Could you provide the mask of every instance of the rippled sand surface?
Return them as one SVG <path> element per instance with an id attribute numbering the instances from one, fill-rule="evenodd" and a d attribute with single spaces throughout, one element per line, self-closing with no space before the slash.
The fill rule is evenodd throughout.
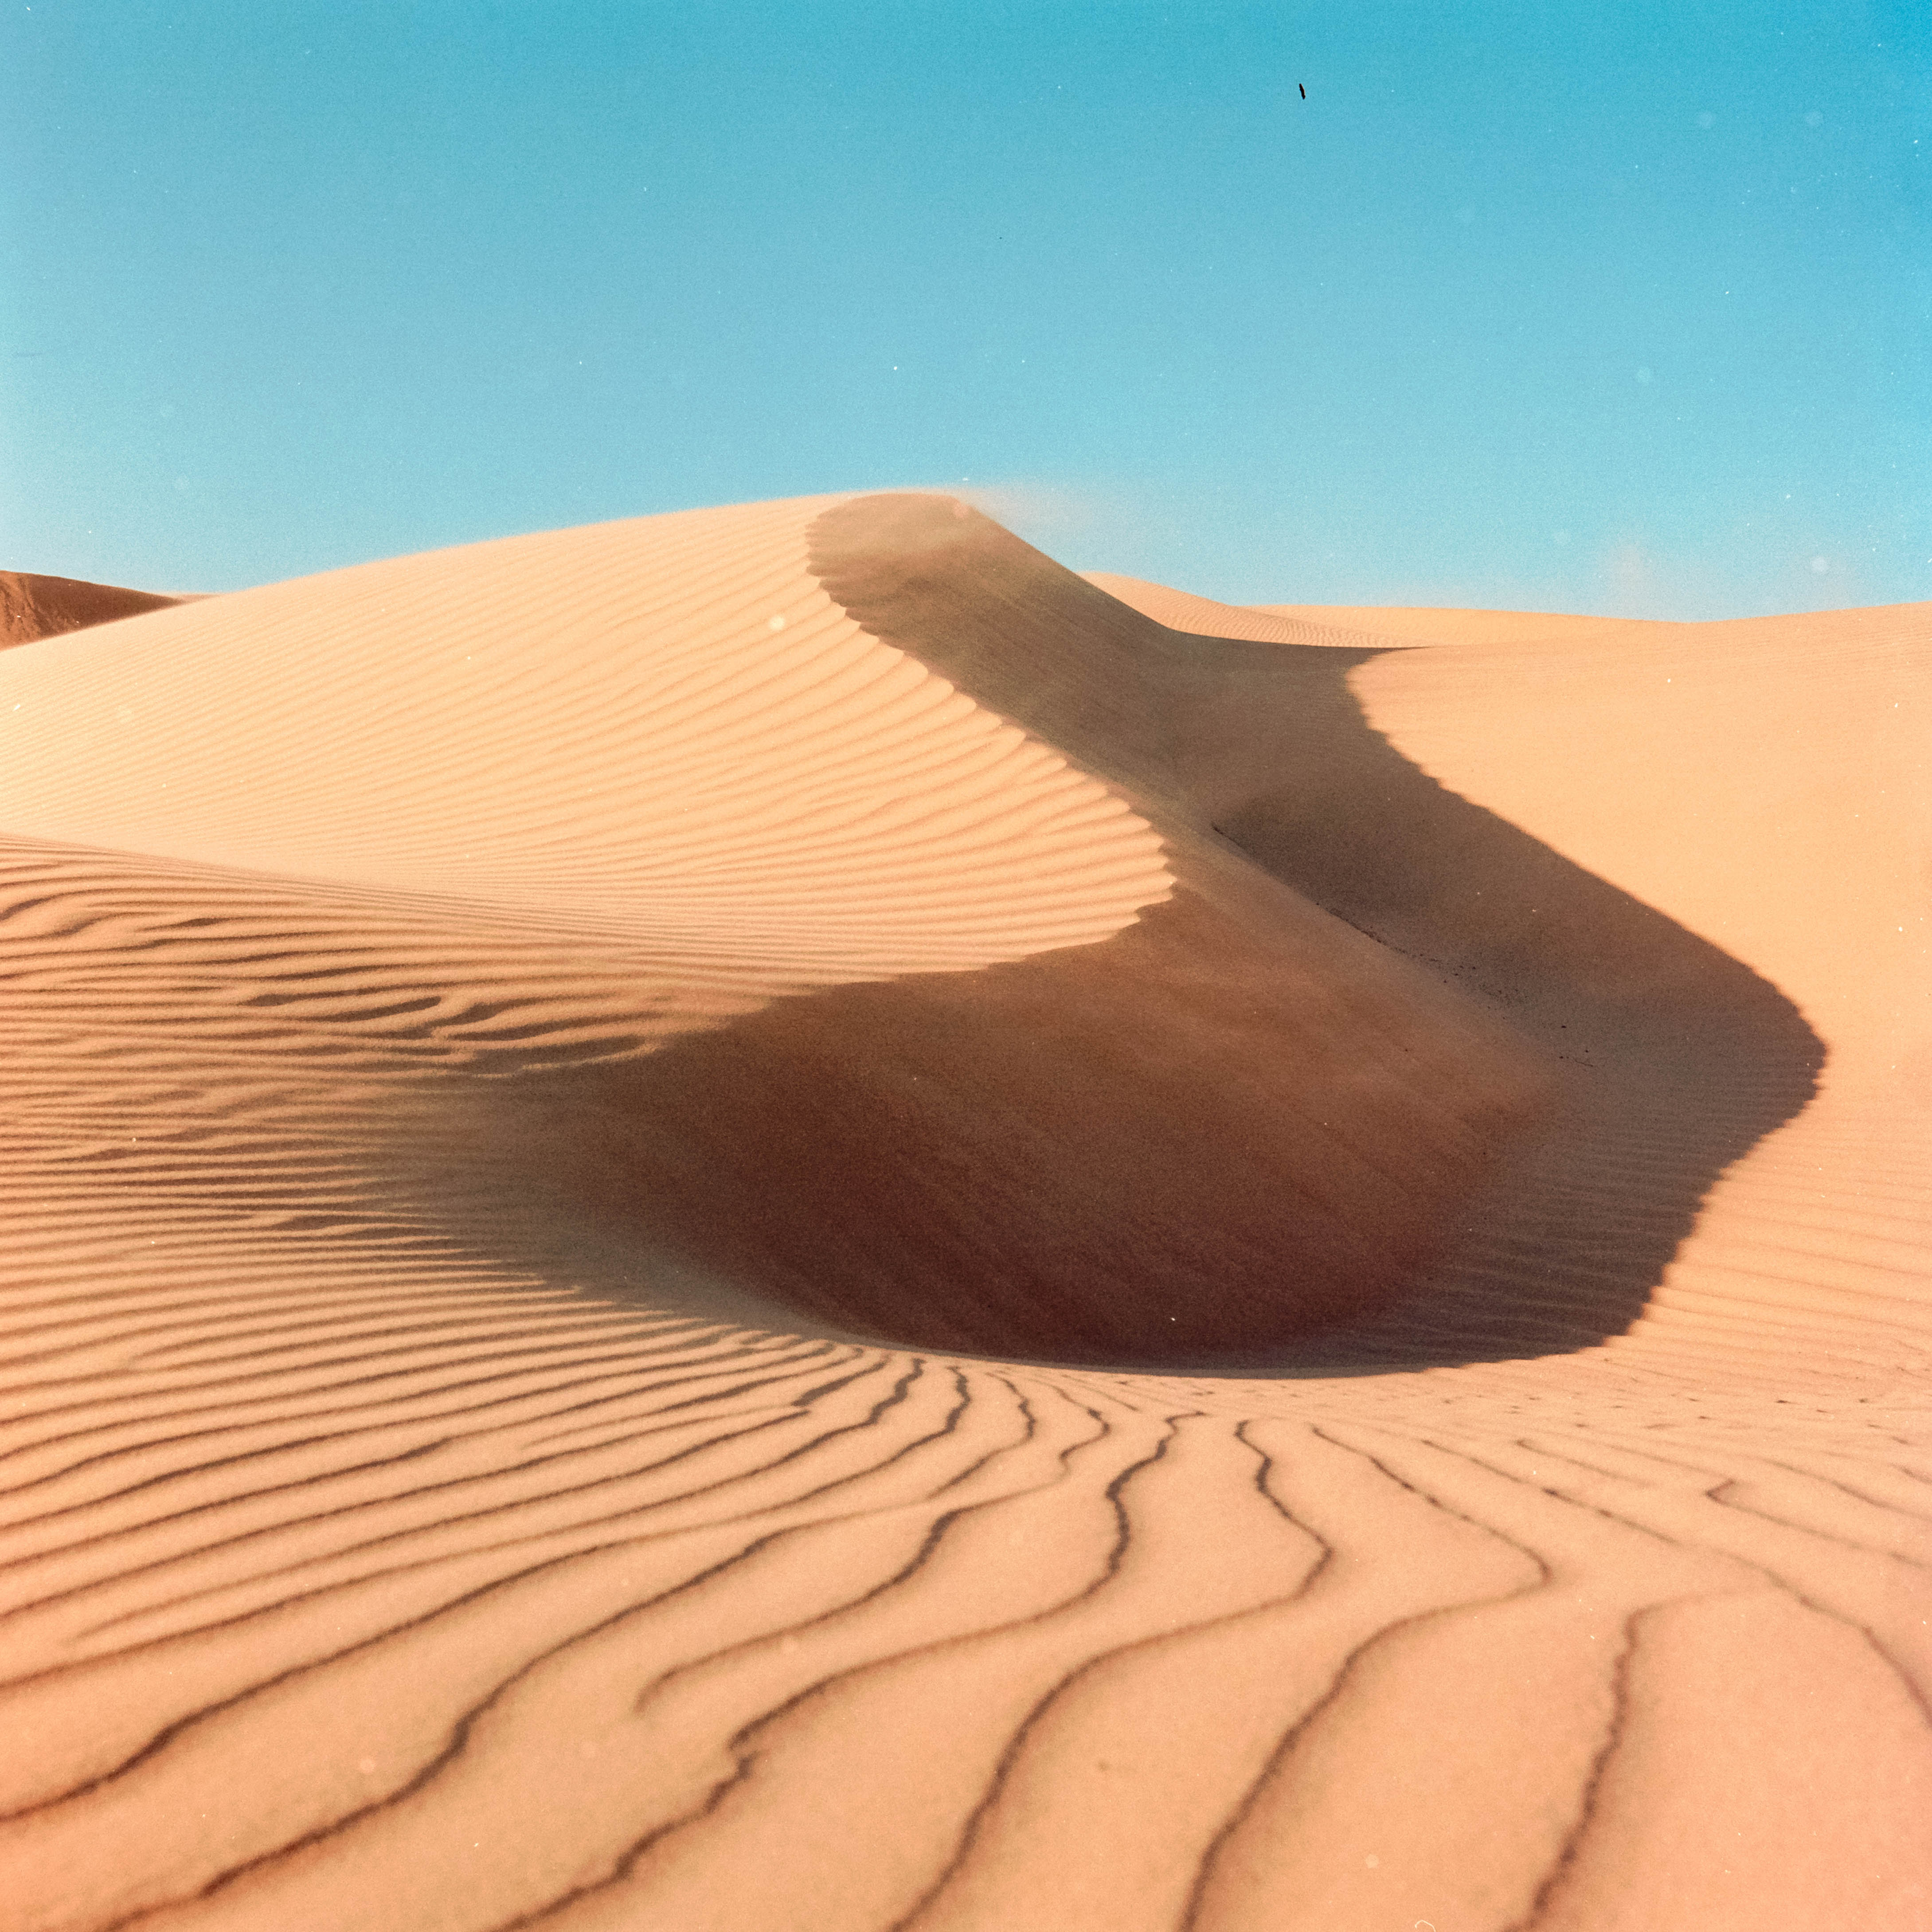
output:
<path id="1" fill-rule="evenodd" d="M 878 495 L 748 506 L 508 540 L 192 602 L 0 578 L 0 1045 L 10 1102 L 0 1125 L 0 1894 L 9 1928 L 508 1928 L 1537 1932 L 1914 1931 L 1932 1922 L 1932 606 L 1687 626 L 1472 612 L 1241 609 L 1126 578 L 1080 579 L 949 498 Z"/>

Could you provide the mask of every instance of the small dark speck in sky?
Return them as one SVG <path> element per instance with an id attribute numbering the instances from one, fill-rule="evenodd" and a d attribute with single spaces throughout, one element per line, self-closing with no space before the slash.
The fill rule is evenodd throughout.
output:
<path id="1" fill-rule="evenodd" d="M 1305 85 L 1298 83 L 1300 96 L 1305 101 L 1306 97 Z"/>

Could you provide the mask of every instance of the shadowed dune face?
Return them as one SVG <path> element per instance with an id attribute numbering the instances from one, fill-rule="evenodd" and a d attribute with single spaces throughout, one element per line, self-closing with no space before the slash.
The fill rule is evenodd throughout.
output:
<path id="1" fill-rule="evenodd" d="M 459 1167 L 517 1163 L 526 1185 L 541 1167 L 544 1196 L 624 1244 L 751 1285 L 791 1309 L 842 1329 L 914 1346 L 1092 1362 L 1161 1362 L 1265 1351 L 1321 1323 L 1362 1314 L 1442 1246 L 1442 1232 L 1546 1096 L 1535 1068 L 1392 976 L 1348 971 L 1355 936 L 1269 930 L 1190 892 L 1152 909 L 1116 940 L 962 974 L 924 975 L 790 999 L 643 1058 L 489 1089 L 464 1130 L 446 1117 L 436 1132 L 464 1144 Z"/>
<path id="2" fill-rule="evenodd" d="M 1386 654 L 1316 628 L 1318 644 L 1187 634 L 1154 622 L 948 498 L 882 496 L 664 518 L 377 566 L 158 614 L 150 636 L 52 641 L 15 679 L 34 723 L 7 774 L 12 821 L 53 840 L 298 873 L 405 896 L 445 890 L 538 922 L 513 944 L 566 947 L 634 982 L 596 1025 L 606 1048 L 518 1063 L 516 1011 L 394 980 L 372 1012 L 448 1011 L 494 1071 L 419 1066 L 408 1090 L 321 1106 L 355 1124 L 343 1157 L 420 1225 L 514 1268 L 588 1269 L 602 1292 L 788 1310 L 806 1324 L 902 1344 L 1089 1364 L 1324 1369 L 1509 1356 L 1600 1340 L 1636 1316 L 1718 1172 L 1805 1102 L 1820 1050 L 1789 1001 L 1736 961 L 1426 776 L 1366 724 L 1348 674 Z M 247 748 L 298 702 L 316 748 L 299 776 Z M 187 728 L 242 746 L 229 765 L 182 766 L 175 748 Z M 569 583 L 575 616 L 553 638 L 544 614 Z"/>
<path id="3" fill-rule="evenodd" d="M 1160 835 L 1180 892 L 1113 938 L 964 974 L 916 974 L 796 995 L 617 1064 L 549 1069 L 432 1102 L 436 1160 L 408 1161 L 428 1202 L 468 1202 L 479 1172 L 544 1204 L 528 1226 L 574 1226 L 621 1278 L 719 1281 L 833 1330 L 905 1345 L 1114 1366 L 1217 1365 L 1309 1372 L 1497 1358 L 1595 1343 L 1636 1319 L 1719 1173 L 1810 1099 L 1823 1052 L 1792 1003 L 1738 962 L 1423 773 L 1367 724 L 1348 679 L 1382 650 L 1184 634 L 1150 621 L 949 499 L 883 496 L 836 506 L 812 527 L 812 567 L 848 616 L 1103 779 Z"/>
<path id="4" fill-rule="evenodd" d="M 910 530 L 890 497 L 818 522 L 814 564 L 849 616 L 935 668 L 975 626 L 1018 641 L 1030 676 L 1072 680 L 1065 702 L 999 685 L 1000 713 L 1068 728 L 1082 769 L 1109 768 L 1188 889 L 1115 936 L 964 974 L 914 974 L 796 997 L 626 1064 L 554 1071 L 451 1100 L 428 1138 L 448 1159 L 410 1163 L 428 1192 L 466 1199 L 466 1176 L 487 1168 L 544 1202 L 532 1226 L 580 1225 L 598 1253 L 635 1257 L 637 1274 L 731 1282 L 818 1323 L 898 1344 L 1113 1366 L 1272 1360 L 1319 1328 L 1364 1318 L 1451 1249 L 1500 1168 L 1558 1100 L 1560 1069 L 1466 996 L 1273 881 L 1196 824 L 1184 800 L 1145 782 L 1150 759 L 1116 757 L 1162 699 L 1148 650 L 1186 660 L 1200 642 L 1160 629 L 951 502 L 920 503 Z M 926 623 L 881 620 L 826 556 L 826 544 L 853 527 L 878 540 L 888 572 L 923 559 L 934 526 L 958 608 Z M 1190 725 L 1179 716 L 1155 724 L 1185 747 Z"/>
<path id="5" fill-rule="evenodd" d="M 9 826 L 68 855 L 137 851 L 195 869 L 196 890 L 248 902 L 246 874 L 310 880 L 384 928 L 428 910 L 538 950 L 546 998 L 462 1010 L 451 990 L 357 958 L 358 1002 L 393 1043 L 428 1014 L 476 1046 L 491 1072 L 418 1064 L 406 1091 L 317 1094 L 303 1105 L 339 1122 L 360 1198 L 388 1196 L 459 1249 L 522 1268 L 565 1264 L 633 1299 L 698 1282 L 849 1334 L 1000 1354 L 1119 1364 L 1252 1357 L 1376 1306 L 1433 1254 L 1550 1091 L 1547 1072 L 1477 1009 L 1167 815 L 1187 857 L 1187 902 L 1133 922 L 1174 890 L 1167 838 L 1052 740 L 992 712 L 842 608 L 808 568 L 813 503 L 747 507 L 529 538 L 364 567 L 156 614 L 136 636 L 50 640 L 11 668 L 19 739 L 0 790 Z M 634 974 L 602 1031 L 620 1066 L 511 1065 L 519 1030 L 544 1031 L 560 944 Z M 1052 622 L 1069 589 L 1089 600 L 1104 641 L 1131 613 L 1050 566 L 1037 614 Z M 214 997 L 294 1019 L 313 998 L 234 985 Z M 230 748 L 222 759 L 181 760 L 187 736 Z M 281 734 L 298 717 L 304 755 L 291 765 Z"/>
<path id="6" fill-rule="evenodd" d="M 169 607 L 184 600 L 161 595 L 66 578 L 0 571 L 0 650 Z"/>
<path id="7" fill-rule="evenodd" d="M 1348 678 L 1381 652 L 1180 634 L 1129 610 L 983 518 L 941 498 L 868 497 L 829 511 L 813 530 L 813 566 L 835 598 L 870 631 L 921 658 L 982 704 L 1045 736 L 1120 788 L 1168 838 L 1183 880 L 1205 862 L 1204 838 L 1244 854 L 1268 876 L 1432 976 L 1466 1013 L 1499 1024 L 1560 1091 L 1534 1134 L 1518 1136 L 1475 1212 L 1461 1196 L 1414 1202 L 1416 1220 L 1434 1220 L 1443 1265 L 1414 1274 L 1410 1299 L 1367 1330 L 1331 1337 L 1323 1356 L 1444 1360 L 1598 1340 L 1634 1320 L 1718 1173 L 1808 1102 L 1825 1056 L 1804 1018 L 1778 988 L 1713 946 L 1429 777 L 1368 725 Z"/>

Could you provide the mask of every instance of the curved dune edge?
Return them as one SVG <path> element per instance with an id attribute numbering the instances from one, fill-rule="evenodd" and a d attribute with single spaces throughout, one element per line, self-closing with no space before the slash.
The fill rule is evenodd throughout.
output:
<path id="1" fill-rule="evenodd" d="M 12 835 L 397 893 L 458 898 L 698 956 L 756 958 L 791 982 L 984 964 L 1113 932 L 1166 890 L 1156 841 L 1102 788 L 836 611 L 803 567 L 802 531 L 823 502 L 756 505 L 521 538 L 358 567 L 168 610 L 108 630 L 48 640 L 0 664 L 0 813 Z M 183 758 L 182 746 L 216 744 L 221 757 Z"/>
<path id="2" fill-rule="evenodd" d="M 1679 714 L 1621 658 L 1510 665 L 1452 646 L 1316 665 L 1304 688 L 1348 732 L 1336 782 L 1376 773 L 1376 734 L 1410 767 L 1412 825 L 1508 871 L 1525 849 L 1437 796 L 1450 793 L 1588 870 L 1568 888 L 1722 992 L 1775 982 L 1826 1042 L 1816 1094 L 1719 1181 L 1681 1254 L 1748 1195 L 1766 1237 L 1682 1321 L 1668 1280 L 1628 1336 L 1536 1358 L 1241 1379 L 1058 1370 L 868 1346 L 743 1306 L 704 1280 L 655 1309 L 636 1257 L 517 1136 L 412 1109 L 456 1078 L 495 1094 L 587 1067 L 602 1082 L 826 998 L 887 998 L 886 979 L 771 1004 L 766 965 L 722 946 L 709 1034 L 694 1033 L 674 972 L 626 922 L 628 878 L 583 922 L 518 855 L 502 897 L 386 873 L 376 832 L 340 876 L 284 875 L 190 851 L 14 836 L 5 856 L 7 1402 L 0 1411 L 0 1708 L 8 1726 L 0 1879 L 22 1924 L 428 1927 L 1918 1927 L 1932 1872 L 1924 1162 L 1917 1159 L 1923 954 L 1879 949 L 1876 916 L 1923 860 L 1924 632 L 1882 613 L 1714 652 Z M 1136 770 L 1186 916 L 1288 922 L 1324 958 L 1376 958 L 1378 944 L 1252 879 L 1252 847 L 1324 890 L 1292 787 L 1254 802 L 1232 851 L 1190 830 L 1193 776 Z M 1108 954 L 1162 911 L 1089 944 L 931 978 L 956 990 Z M 1408 963 L 1382 962 L 1393 1012 L 1433 1000 Z M 431 742 L 407 767 L 427 794 L 445 782 Z M 1687 823 L 1714 848 L 1748 862 L 1699 870 Z M 1639 808 L 1670 758 L 1672 814 Z"/>
<path id="3" fill-rule="evenodd" d="M 1848 1372 L 1923 1372 L 1932 1319 L 1932 1007 L 1926 886 L 1932 798 L 1922 746 L 1932 682 L 1932 609 L 1920 605 L 1690 625 L 1581 618 L 1545 620 L 1530 614 L 1334 610 L 1337 619 L 1379 622 L 1390 636 L 1467 640 L 1387 654 L 1352 670 L 1348 681 L 1368 722 L 1414 764 L 1719 945 L 1792 997 L 1827 1046 L 1819 1092 L 1798 1116 L 1724 1172 L 1619 1350 L 1722 1360 L 1727 1378 L 1808 1378 L 1836 1357 Z"/>

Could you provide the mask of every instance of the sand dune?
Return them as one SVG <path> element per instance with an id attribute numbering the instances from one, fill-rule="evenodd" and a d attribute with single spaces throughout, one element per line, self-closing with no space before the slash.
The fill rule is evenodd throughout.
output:
<path id="1" fill-rule="evenodd" d="M 1382 635 L 1411 643 L 1496 644 L 1544 641 L 1567 644 L 1696 634 L 1703 626 L 1665 620 L 1639 620 L 1545 613 L 1420 608 L 1284 605 L 1246 607 L 1256 618 L 1354 628 L 1377 628 Z"/>
<path id="2" fill-rule="evenodd" d="M 9 1073 L 0 1456 L 0 1894 L 22 1927 L 878 1928 L 1918 1928 L 1932 1915 L 1932 1003 L 1927 1000 L 1932 606 L 1695 626 L 1436 612 L 1239 609 L 1126 579 L 1081 580 L 948 499 L 889 495 L 703 511 L 396 560 L 47 636 L 0 659 L 0 1022 Z"/>
<path id="3" fill-rule="evenodd" d="M 1348 608 L 1332 617 L 1318 606 L 1297 610 L 1232 605 L 1144 580 L 1108 573 L 1085 573 L 1084 580 L 1105 591 L 1113 598 L 1167 628 L 1188 634 L 1287 644 L 1322 645 L 1360 650 L 1366 640 L 1383 645 L 1397 640 L 1376 632 L 1372 621 L 1378 614 Z"/>
<path id="4" fill-rule="evenodd" d="M 93 626 L 170 606 L 185 599 L 60 578 L 0 571 L 0 649 Z"/>

